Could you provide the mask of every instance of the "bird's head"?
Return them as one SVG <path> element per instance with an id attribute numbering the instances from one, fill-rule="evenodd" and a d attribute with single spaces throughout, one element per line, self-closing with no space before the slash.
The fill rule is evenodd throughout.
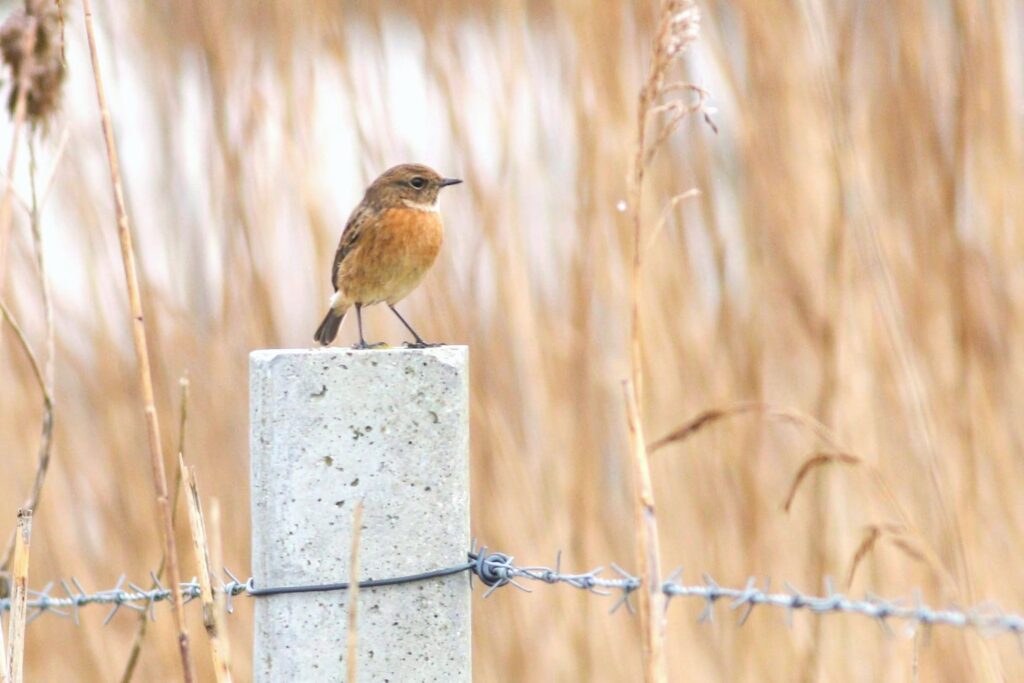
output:
<path id="1" fill-rule="evenodd" d="M 404 206 L 421 210 L 436 211 L 438 206 L 438 196 L 441 189 L 447 186 L 462 183 L 460 179 L 446 178 L 427 166 L 419 164 L 403 164 L 389 169 L 376 179 L 367 190 L 366 198 L 369 202 L 383 206 Z"/>

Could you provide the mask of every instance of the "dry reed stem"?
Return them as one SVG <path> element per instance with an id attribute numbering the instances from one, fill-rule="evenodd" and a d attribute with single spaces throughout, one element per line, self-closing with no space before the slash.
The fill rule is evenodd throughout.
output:
<path id="1" fill-rule="evenodd" d="M 185 483 L 186 499 L 198 575 L 204 627 L 207 633 L 214 672 L 218 683 L 230 683 L 231 676 L 220 635 L 221 627 L 214 601 L 209 544 L 195 477 L 195 469 L 186 465 L 183 457 L 179 455 L 179 470 Z"/>
<path id="2" fill-rule="evenodd" d="M 630 380 L 637 397 L 637 410 L 642 411 L 641 395 L 643 390 L 642 375 L 641 317 L 640 319 L 642 248 L 642 220 L 641 205 L 644 186 L 647 112 L 655 96 L 650 81 L 642 88 L 639 96 L 634 156 L 628 193 L 633 237 L 633 247 L 630 278 L 631 285 L 629 350 L 630 354 Z"/>
<path id="3" fill-rule="evenodd" d="M 32 511 L 24 508 L 18 511 L 17 522 L 17 531 L 13 567 L 11 605 L 8 627 L 7 676 L 9 683 L 24 683 L 24 652 L 27 609 L 29 560 L 32 522 Z"/>
<path id="4" fill-rule="evenodd" d="M 5 321 L 9 324 L 28 359 L 34 377 L 43 397 L 44 411 L 41 440 L 39 450 L 39 458 L 33 491 L 25 505 L 28 509 L 33 509 L 42 485 L 40 476 L 45 474 L 45 468 L 49 460 L 49 452 L 52 441 L 52 397 L 49 383 L 36 355 L 32 349 L 23 330 L 4 301 L 0 300 L 0 313 Z M 18 531 L 16 528 L 9 538 L 0 561 L 0 576 L 9 570 L 14 553 Z"/>
<path id="5" fill-rule="evenodd" d="M 13 214 L 13 180 L 21 131 L 24 126 L 27 110 L 27 101 L 31 74 L 34 60 L 33 55 L 36 36 L 36 20 L 32 17 L 27 17 L 25 35 L 23 47 L 25 56 L 20 66 L 19 73 L 14 75 L 18 82 L 18 91 L 13 120 L 13 128 L 10 151 L 8 156 L 4 191 L 0 203 L 0 294 L 2 294 L 5 280 L 6 254 Z"/>
<path id="6" fill-rule="evenodd" d="M 642 228 L 640 207 L 643 191 L 646 108 L 649 104 L 649 96 L 645 87 L 640 95 L 640 108 L 633 176 L 629 194 L 633 227 L 633 254 L 631 275 L 630 332 L 629 342 L 630 364 L 630 379 L 625 384 L 631 459 L 634 480 L 635 554 L 644 584 L 641 588 L 638 609 L 643 647 L 644 679 L 646 683 L 661 683 L 667 679 L 663 648 L 664 639 L 663 622 L 658 605 L 660 601 L 651 594 L 651 585 L 660 586 L 660 574 L 657 527 L 649 471 L 648 455 L 643 442 L 641 396 L 643 385 L 640 303 L 641 299 Z"/>
<path id="7" fill-rule="evenodd" d="M 120 683 L 130 683 L 141 654 L 141 649 L 148 628 L 149 620 L 147 612 L 139 613 L 139 621 L 130 652 L 120 679 Z M 189 391 L 190 385 L 188 376 L 179 377 L 180 401 L 178 429 L 178 446 L 177 451 L 179 458 L 183 458 L 185 453 L 185 441 L 188 416 Z M 171 505 L 173 526 L 176 522 L 178 503 L 183 481 L 182 469 L 175 468 L 176 475 Z M 166 551 L 162 550 L 159 564 L 155 574 L 158 580 L 162 578 L 165 570 L 166 562 Z"/>
<path id="8" fill-rule="evenodd" d="M 223 568 L 223 555 L 221 513 L 220 503 L 218 497 L 210 497 L 210 525 L 209 534 L 210 568 L 211 577 L 222 576 Z M 231 680 L 231 664 L 229 631 L 225 622 L 220 621 L 218 627 L 218 634 L 220 642 L 221 655 L 227 677 L 225 680 Z M 227 616 L 227 596 L 223 590 L 218 590 L 214 594 L 215 619 L 219 620 Z"/>
<path id="9" fill-rule="evenodd" d="M 132 245 L 131 232 L 123 192 L 119 164 L 108 106 L 102 80 L 93 24 L 90 0 L 83 0 L 83 10 L 105 145 L 109 164 L 117 221 L 118 231 L 132 320 L 133 339 L 138 367 L 139 381 L 145 413 L 149 445 L 149 454 L 158 511 L 161 520 L 164 545 L 167 560 L 168 578 L 173 588 L 173 602 L 178 635 L 178 645 L 184 680 L 189 683 L 195 679 L 189 651 L 189 641 L 182 600 L 178 559 L 174 539 L 172 513 L 169 502 L 160 436 L 158 415 L 156 411 L 141 298 Z"/>
<path id="10" fill-rule="evenodd" d="M 46 358 L 43 369 L 43 377 L 44 413 L 41 430 L 41 437 L 33 488 L 28 503 L 24 506 L 35 512 L 40 499 L 51 456 L 53 443 L 54 415 L 55 359 L 56 354 L 54 313 L 46 260 L 43 248 L 41 226 L 41 213 L 42 207 L 37 193 L 36 176 L 37 167 L 34 141 L 30 136 L 29 141 L 31 203 L 30 225 L 43 304 L 46 336 Z M 60 159 L 60 150 L 55 158 Z"/>
<path id="11" fill-rule="evenodd" d="M 668 679 L 664 649 L 664 598 L 661 593 L 660 552 L 657 521 L 643 426 L 643 362 L 641 304 L 642 270 L 644 254 L 642 208 L 645 172 L 655 153 L 689 113 L 685 107 L 678 107 L 669 123 L 660 128 L 654 145 L 648 148 L 647 127 L 653 114 L 665 107 L 672 107 L 676 101 L 660 106 L 656 103 L 664 93 L 665 74 L 676 57 L 696 35 L 696 10 L 691 1 L 667 0 L 661 6 L 658 31 L 653 44 L 649 73 L 638 95 L 633 156 L 628 181 L 628 205 L 632 230 L 632 255 L 630 275 L 630 292 L 629 379 L 624 385 L 629 435 L 630 464 L 633 470 L 635 553 L 639 572 L 643 579 L 638 607 L 643 648 L 644 680 L 648 683 L 661 683 Z M 671 211 L 684 197 L 686 193 L 672 199 L 666 212 Z M 660 230 L 660 222 L 654 233 Z"/>
<path id="12" fill-rule="evenodd" d="M 11 322 L 22 346 L 29 358 L 43 398 L 43 412 L 40 441 L 37 453 L 37 462 L 32 489 L 23 507 L 34 512 L 39 502 L 52 454 L 54 423 L 54 371 L 55 349 L 53 309 L 45 258 L 43 253 L 40 220 L 41 206 L 37 197 L 35 177 L 36 166 L 34 143 L 29 137 L 31 200 L 30 221 L 37 268 L 41 287 L 46 329 L 46 358 L 44 366 L 40 368 L 38 359 L 32 351 L 23 332 L 14 322 L 7 307 L 3 306 L 3 316 Z M 0 560 L 0 572 L 7 570 L 12 556 L 16 531 L 10 537 Z"/>
<path id="13" fill-rule="evenodd" d="M 351 543 L 348 600 L 347 657 L 347 683 L 355 683 L 357 679 L 358 616 L 359 580 L 360 573 L 359 562 L 359 548 L 362 526 L 363 509 L 364 505 L 361 499 L 355 507 L 353 514 L 353 526 Z"/>
<path id="14" fill-rule="evenodd" d="M 667 680 L 667 675 L 664 650 L 664 627 L 665 599 L 661 592 L 660 559 L 660 550 L 654 500 L 648 460 L 634 386 L 628 380 L 624 384 L 632 468 L 633 468 L 635 553 L 638 571 L 643 581 L 639 590 L 638 611 L 641 623 L 645 681 L 662 683 Z"/>

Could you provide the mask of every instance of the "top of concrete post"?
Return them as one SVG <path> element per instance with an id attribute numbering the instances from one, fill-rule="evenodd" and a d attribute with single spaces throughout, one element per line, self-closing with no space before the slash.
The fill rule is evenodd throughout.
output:
<path id="1" fill-rule="evenodd" d="M 285 348 L 281 349 L 258 349 L 250 352 L 250 361 L 255 362 L 269 362 L 279 357 L 298 356 L 309 356 L 314 357 L 318 354 L 333 357 L 340 355 L 349 356 L 358 356 L 365 359 L 378 356 L 382 358 L 408 357 L 409 353 L 414 355 L 421 354 L 435 358 L 443 362 L 460 363 L 464 362 L 469 348 L 464 345 L 443 345 L 423 348 L 407 348 L 401 347 L 370 349 L 356 349 L 344 347 Z"/>

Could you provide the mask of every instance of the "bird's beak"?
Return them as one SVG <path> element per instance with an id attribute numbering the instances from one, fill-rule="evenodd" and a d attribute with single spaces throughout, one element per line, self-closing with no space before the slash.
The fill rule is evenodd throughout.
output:
<path id="1" fill-rule="evenodd" d="M 452 178 L 443 178 L 440 184 L 441 187 L 445 187 L 447 186 L 454 185 L 464 182 L 460 179 Z"/>

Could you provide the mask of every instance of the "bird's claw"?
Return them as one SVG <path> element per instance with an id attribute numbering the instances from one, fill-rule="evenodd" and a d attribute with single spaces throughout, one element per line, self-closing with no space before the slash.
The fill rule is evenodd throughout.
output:
<path id="1" fill-rule="evenodd" d="M 404 347 L 408 349 L 419 349 L 439 347 L 445 345 L 441 343 L 429 343 L 422 340 L 419 340 L 415 342 L 405 342 Z"/>
<path id="2" fill-rule="evenodd" d="M 388 345 L 384 342 L 368 343 L 364 341 L 360 341 L 355 344 L 351 347 L 354 350 L 369 350 L 385 347 Z"/>

